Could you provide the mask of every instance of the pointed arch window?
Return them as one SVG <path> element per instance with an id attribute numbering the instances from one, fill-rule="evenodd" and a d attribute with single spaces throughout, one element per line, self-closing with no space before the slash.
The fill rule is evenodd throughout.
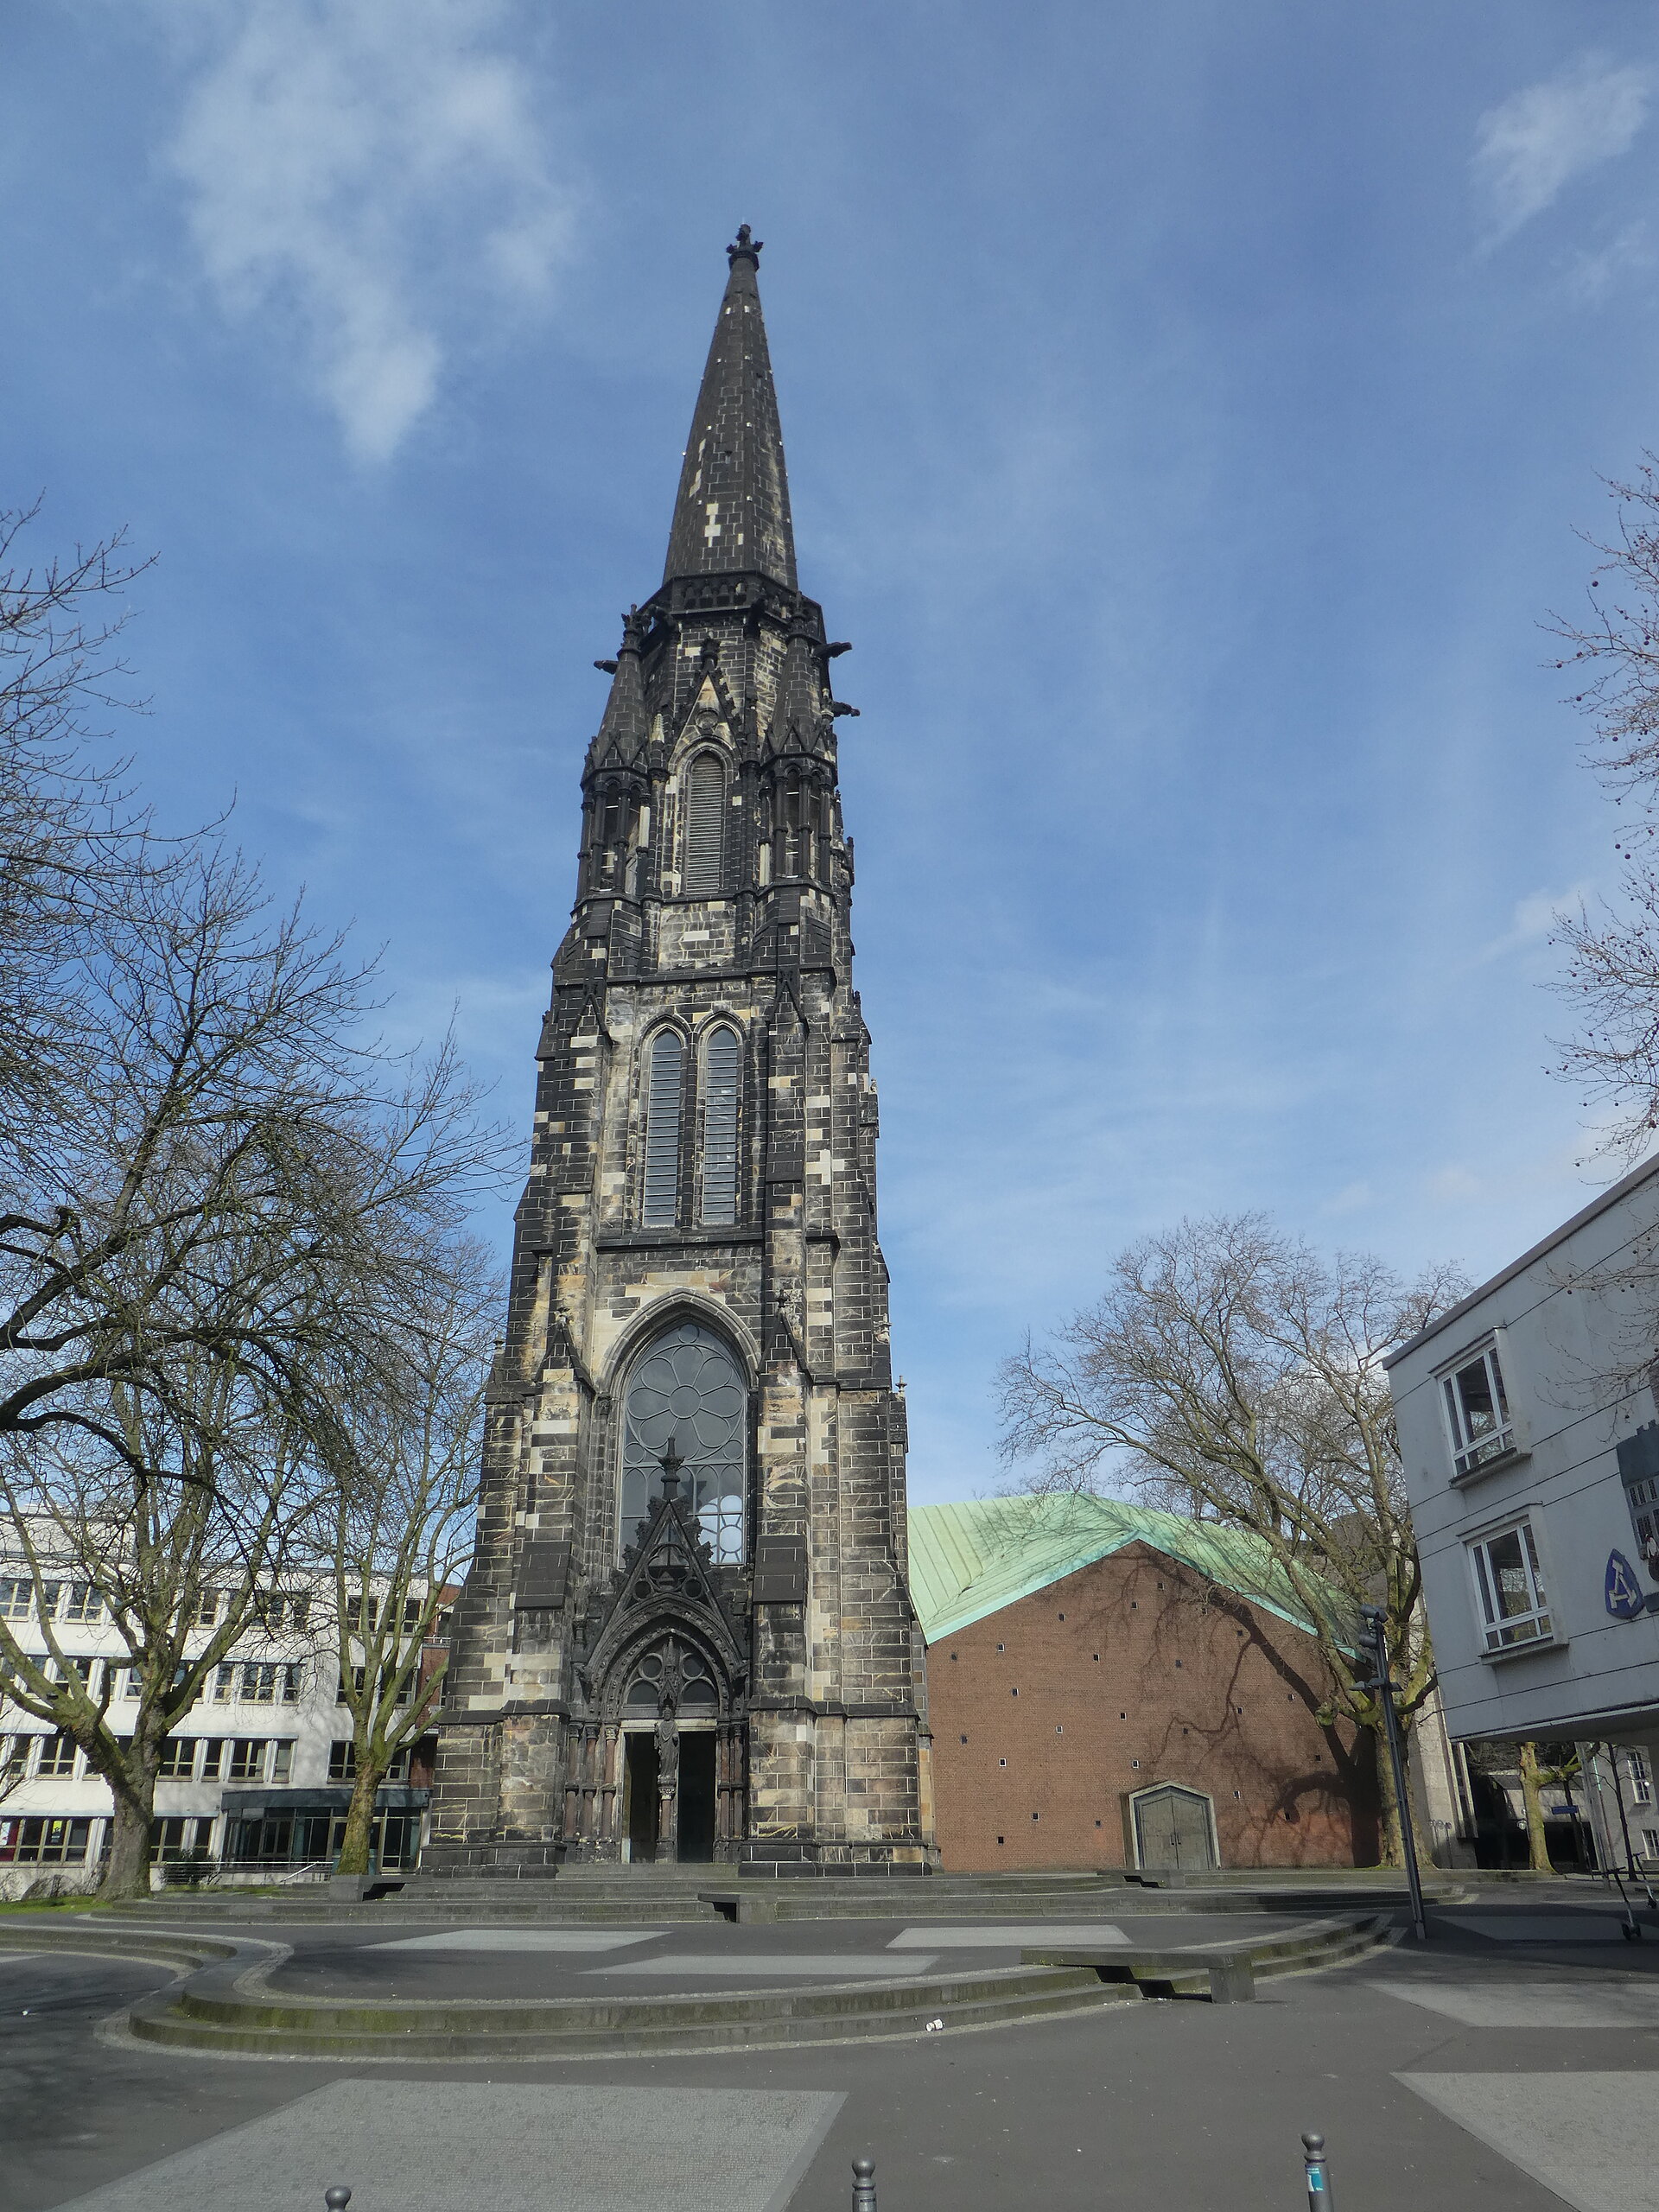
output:
<path id="1" fill-rule="evenodd" d="M 713 753 L 701 753 L 691 762 L 687 780 L 685 853 L 683 888 L 687 895 L 718 895 L 723 887 L 723 854 L 726 778 L 720 760 Z"/>
<path id="2" fill-rule="evenodd" d="M 739 1040 L 733 1030 L 721 1027 L 712 1031 L 704 1043 L 702 1056 L 702 1135 L 700 1219 L 709 1226 L 730 1225 L 737 1220 L 738 1175 L 738 1139 L 741 1059 Z"/>
<path id="3" fill-rule="evenodd" d="M 743 1560 L 748 1393 L 735 1358 L 720 1336 L 697 1322 L 683 1322 L 652 1344 L 629 1380 L 625 1403 L 620 1535 L 623 1547 L 635 1540 L 636 1530 L 662 1493 L 664 1457 L 673 1461 L 681 1497 L 688 1500 L 717 1562 L 734 1564 Z"/>
<path id="4" fill-rule="evenodd" d="M 673 1226 L 678 1219 L 680 1150 L 684 1046 L 677 1033 L 663 1029 L 652 1041 L 648 1052 L 645 1106 L 645 1147 L 642 1219 L 645 1226 Z"/>
<path id="5" fill-rule="evenodd" d="M 786 876 L 796 876 L 807 873 L 806 847 L 808 841 L 801 772 L 797 769 L 790 769 L 786 779 L 784 795 L 785 851 L 782 873 Z"/>

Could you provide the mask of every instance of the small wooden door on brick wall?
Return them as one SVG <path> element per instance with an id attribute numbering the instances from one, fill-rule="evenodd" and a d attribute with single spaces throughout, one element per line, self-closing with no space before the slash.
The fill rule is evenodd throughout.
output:
<path id="1" fill-rule="evenodd" d="M 1161 1784 L 1136 1794 L 1130 1799 L 1136 1860 L 1138 1866 L 1185 1871 L 1214 1869 L 1217 1865 L 1212 1802 L 1203 1793 L 1175 1784 Z"/>

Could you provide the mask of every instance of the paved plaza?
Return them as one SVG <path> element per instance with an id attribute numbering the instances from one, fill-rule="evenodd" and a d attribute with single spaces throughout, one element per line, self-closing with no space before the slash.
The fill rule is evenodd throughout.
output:
<path id="1" fill-rule="evenodd" d="M 1608 1902 L 1585 1890 L 1574 1900 L 1435 1910 L 1427 1950 L 1403 1942 L 1339 1969 L 1264 1983 L 1254 2005 L 1154 1999 L 1007 2028 L 757 2053 L 628 2061 L 353 2064 L 177 2056 L 131 2040 L 119 2026 L 127 2005 L 171 1978 L 159 1965 L 41 1954 L 0 1956 L 0 2202 L 7 2211 L 319 2212 L 325 2187 L 349 2183 L 356 2212 L 511 2212 L 569 2204 L 597 2212 L 846 2212 L 852 2157 L 872 2152 L 884 2212 L 1014 2212 L 1014 2207 L 1302 2207 L 1301 2130 L 1324 2131 L 1341 2212 L 1539 2212 L 1566 2202 L 1585 2212 L 1659 2212 L 1650 2137 L 1659 2071 L 1659 1931 L 1627 1944 Z M 260 1940 L 292 1945 L 271 1980 L 332 1994 L 536 1994 L 573 1988 L 730 1986 L 744 1979 L 906 1971 L 925 1958 L 1014 1961 L 1032 1927 L 877 1922 L 715 1928 L 260 1927 Z M 1237 1939 L 1241 1917 L 1193 1916 L 1181 1940 Z M 1129 1943 L 1146 1935 L 1131 1914 L 1112 1923 Z"/>

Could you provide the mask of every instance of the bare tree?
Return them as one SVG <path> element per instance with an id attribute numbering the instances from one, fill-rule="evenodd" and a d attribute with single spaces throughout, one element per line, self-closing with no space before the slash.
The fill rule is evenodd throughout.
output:
<path id="1" fill-rule="evenodd" d="M 161 1741 L 247 1623 L 261 1577 L 278 1568 L 340 1467 L 329 1438 L 342 1370 L 365 1390 L 397 1374 L 405 1323 L 459 1233 L 467 1198 L 497 1182 L 508 1159 L 447 1039 L 427 1058 L 387 1057 L 367 1032 L 377 1007 L 373 967 L 269 900 L 251 868 L 210 833 L 162 846 L 111 774 L 87 766 L 86 712 L 108 696 L 112 632 L 87 611 L 125 580 L 112 543 L 37 575 L 0 568 L 0 1440 L 13 1545 L 41 1588 L 64 1560 L 80 1562 L 115 1608 L 141 1691 L 130 1738 L 53 1648 L 37 1656 L 0 1630 L 0 1652 L 17 1702 L 74 1736 L 115 1792 L 115 1845 L 105 1887 L 120 1895 L 148 1885 L 149 1813 Z M 229 1573 L 231 1603 L 207 1643 L 180 1645 L 194 1590 L 207 1572 Z"/>
<path id="2" fill-rule="evenodd" d="M 351 1724 L 353 1790 L 337 1866 L 341 1872 L 369 1872 L 377 1796 L 397 1758 L 430 1726 L 442 1694 L 442 1663 L 429 1668 L 423 1660 L 449 1586 L 460 1579 L 472 1550 L 492 1325 L 500 1308 L 501 1285 L 484 1249 L 461 1240 L 435 1260 L 421 1298 L 401 1316 L 394 1357 L 367 1377 L 341 1371 L 340 1394 L 322 1440 L 333 1479 L 325 1571 L 333 1580 L 340 1698 Z"/>
<path id="3" fill-rule="evenodd" d="M 1610 540 L 1588 539 L 1599 561 L 1592 575 L 1587 620 L 1553 619 L 1548 627 L 1569 649 L 1556 667 L 1571 671 L 1578 685 L 1571 702 L 1594 723 L 1590 763 L 1625 814 L 1614 842 L 1619 862 L 1619 895 L 1560 921 L 1554 938 L 1568 956 L 1560 989 L 1578 1005 L 1582 1026 L 1562 1048 L 1559 1072 L 1580 1086 L 1583 1103 L 1607 1116 L 1601 1141 L 1632 1160 L 1648 1148 L 1659 1122 L 1659 851 L 1653 842 L 1659 830 L 1659 477 L 1653 455 L 1647 455 L 1634 480 L 1607 484 L 1618 516 L 1617 531 Z"/>
<path id="4" fill-rule="evenodd" d="M 1073 1316 L 1049 1345 L 1027 1345 L 1001 1369 L 1004 1456 L 1039 1463 L 1031 1487 L 1135 1491 L 1151 1501 L 1251 1535 L 1283 1575 L 1315 1637 L 1332 1688 L 1317 1715 L 1325 1726 L 1341 1717 L 1377 1738 L 1384 1721 L 1356 1634 L 1358 1605 L 1381 1605 L 1402 1723 L 1407 1728 L 1434 1684 L 1432 1653 L 1421 1607 L 1420 1568 L 1402 1476 L 1383 1358 L 1453 1299 L 1460 1287 L 1448 1269 L 1404 1285 L 1376 1258 L 1344 1255 L 1328 1263 L 1254 1214 L 1190 1221 L 1123 1252 L 1101 1301 Z M 1399 1818 L 1384 1758 L 1378 1760 L 1389 1864 L 1400 1861 Z"/>
<path id="5" fill-rule="evenodd" d="M 128 557 L 122 531 L 63 559 L 23 565 L 21 542 L 39 512 L 39 502 L 26 509 L 0 510 L 0 1171 L 30 1160 L 36 1123 L 53 1121 L 74 1088 L 83 1037 L 79 963 L 128 906 L 135 885 L 176 866 L 177 849 L 155 836 L 148 811 L 132 803 L 122 758 L 96 758 L 103 717 L 114 708 L 134 709 L 117 642 L 126 620 L 125 590 L 149 563 Z"/>
<path id="6" fill-rule="evenodd" d="M 248 1634 L 277 1626 L 276 1593 L 287 1556 L 323 1497 L 326 1484 L 306 1459 L 291 1421 L 258 1382 L 205 1353 L 172 1363 L 173 1398 L 189 1406 L 183 1421 L 157 1399 L 115 1382 L 104 1393 L 104 1418 L 94 1427 L 10 1439 L 0 1456 L 0 1502 L 11 1567 L 32 1585 L 33 1631 L 14 1619 L 0 1621 L 0 1681 L 10 1702 L 77 1744 L 111 1791 L 114 1821 L 100 1893 L 116 1898 L 148 1894 L 156 1788 L 170 1732 L 196 1706 Z M 81 1672 L 60 1639 L 60 1595 L 74 1593 L 68 1618 L 111 1619 L 128 1662 Z M 108 1449 L 105 1433 L 120 1435 L 120 1450 Z"/>

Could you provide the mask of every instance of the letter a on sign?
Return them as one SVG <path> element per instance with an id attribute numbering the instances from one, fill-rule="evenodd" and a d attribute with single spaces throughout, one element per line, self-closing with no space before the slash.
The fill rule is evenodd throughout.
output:
<path id="1" fill-rule="evenodd" d="M 1606 1567 L 1605 1584 L 1605 1603 L 1607 1612 L 1615 1618 L 1631 1620 L 1644 1611 L 1644 1598 L 1630 1564 L 1616 1548 L 1610 1554 Z"/>

